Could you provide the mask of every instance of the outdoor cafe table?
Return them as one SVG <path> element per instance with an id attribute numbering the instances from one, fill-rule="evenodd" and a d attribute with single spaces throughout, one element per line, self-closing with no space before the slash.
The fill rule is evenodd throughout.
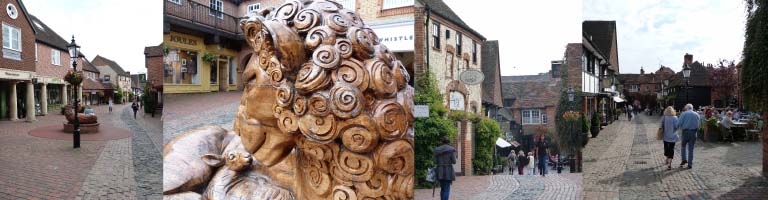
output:
<path id="1" fill-rule="evenodd" d="M 734 136 L 738 138 L 743 141 L 744 140 L 746 140 L 746 127 L 748 123 L 747 122 L 737 121 L 733 121 L 733 124 L 731 128 L 734 134 Z"/>

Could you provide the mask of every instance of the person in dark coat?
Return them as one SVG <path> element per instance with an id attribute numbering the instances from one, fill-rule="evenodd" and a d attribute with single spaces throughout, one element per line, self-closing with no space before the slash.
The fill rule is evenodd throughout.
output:
<path id="1" fill-rule="evenodd" d="M 526 155 L 523 150 L 520 150 L 518 153 L 518 169 L 519 175 L 523 175 L 524 170 L 525 166 L 527 166 L 529 161 L 527 156 Z"/>
<path id="2" fill-rule="evenodd" d="M 133 111 L 134 117 L 134 119 L 136 119 L 136 115 L 139 107 L 137 101 L 135 101 L 131 104 L 133 105 L 131 106 Z"/>
<path id="3" fill-rule="evenodd" d="M 456 163 L 456 158 L 455 151 L 454 147 L 450 145 L 450 140 L 447 138 L 442 138 L 442 145 L 438 147 L 434 150 L 434 157 L 436 165 L 437 165 L 435 169 L 436 174 L 436 178 L 440 183 L 441 187 L 441 191 L 440 195 L 442 200 L 448 200 L 450 193 L 450 187 L 452 183 L 455 179 L 455 174 L 452 165 Z"/>

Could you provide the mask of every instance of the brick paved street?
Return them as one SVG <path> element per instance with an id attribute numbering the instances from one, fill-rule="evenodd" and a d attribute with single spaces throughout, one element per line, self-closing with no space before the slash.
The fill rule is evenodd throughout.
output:
<path id="1" fill-rule="evenodd" d="M 678 168 L 668 170 L 662 166 L 664 161 L 662 141 L 655 140 L 655 132 L 659 125 L 659 116 L 648 116 L 641 114 L 630 122 L 625 117 L 602 130 L 598 138 L 592 138 L 584 151 L 584 166 L 583 183 L 585 199 L 768 199 L 768 181 L 760 175 L 761 167 L 761 144 L 757 142 L 705 143 L 700 140 L 696 143 L 693 169 L 689 170 Z M 677 142 L 673 167 L 680 164 L 680 143 Z"/>
<path id="2" fill-rule="evenodd" d="M 581 174 L 561 173 L 563 174 L 550 174 L 545 177 L 526 175 L 522 176 L 516 175 L 471 176 L 459 176 L 453 184 L 451 188 L 451 199 L 476 199 L 480 200 L 515 199 L 581 199 Z M 417 189 L 415 192 L 415 199 L 440 199 L 440 189 L 438 185 L 435 191 L 435 196 L 432 198 L 432 189 Z"/>
<path id="3" fill-rule="evenodd" d="M 160 147 L 154 144 L 161 142 L 161 133 L 159 117 L 153 118 L 140 114 L 134 120 L 128 104 L 115 105 L 113 114 L 109 114 L 106 106 L 95 106 L 94 109 L 99 118 L 99 123 L 126 129 L 134 133 L 132 138 L 128 138 L 108 141 L 82 141 L 80 150 L 72 150 L 72 140 L 57 140 L 34 137 L 26 133 L 37 127 L 61 124 L 67 120 L 57 111 L 49 111 L 49 115 L 36 117 L 38 121 L 30 123 L 19 121 L 15 122 L 7 121 L 0 122 L 0 199 L 159 199 L 161 174 Z"/>
<path id="4" fill-rule="evenodd" d="M 242 95 L 242 91 L 231 91 L 229 92 L 218 92 L 198 94 L 167 94 L 165 101 L 169 103 L 164 104 L 163 129 L 163 144 L 169 140 L 172 136 L 185 131 L 208 125 L 219 125 L 231 131 L 234 121 L 234 117 Z"/>

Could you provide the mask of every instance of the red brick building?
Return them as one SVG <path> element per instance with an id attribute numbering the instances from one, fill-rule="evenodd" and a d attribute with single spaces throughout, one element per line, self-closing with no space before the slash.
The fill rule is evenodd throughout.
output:
<path id="1" fill-rule="evenodd" d="M 147 70 L 147 83 L 150 87 L 151 92 L 156 92 L 157 94 L 156 98 L 158 101 L 158 106 L 161 107 L 163 98 L 163 76 L 164 62 L 163 58 L 164 54 L 162 45 L 155 46 L 145 47 L 144 51 L 145 59 L 145 66 Z"/>
<path id="2" fill-rule="evenodd" d="M 21 0 L 2 0 L 0 5 L 4 6 L 5 12 L 0 13 L 0 20 L 2 23 L 3 45 L 0 60 L 0 119 L 18 120 L 23 117 L 28 121 L 34 121 L 35 117 L 34 82 L 36 82 L 35 75 L 36 66 L 35 59 L 35 33 L 30 16 Z"/>
<path id="3" fill-rule="evenodd" d="M 503 76 L 501 81 L 504 101 L 504 107 L 514 115 L 513 134 L 517 141 L 522 145 L 522 149 L 526 152 L 532 150 L 535 136 L 542 134 L 547 134 L 549 138 L 556 139 L 553 135 L 556 131 L 555 117 L 561 90 L 561 79 L 553 75 L 551 70 L 550 72 L 536 75 L 514 76 Z"/>

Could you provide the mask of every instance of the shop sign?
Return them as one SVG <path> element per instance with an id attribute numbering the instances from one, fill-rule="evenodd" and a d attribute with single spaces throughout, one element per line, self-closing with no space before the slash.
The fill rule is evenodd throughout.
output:
<path id="1" fill-rule="evenodd" d="M 197 41 L 193 39 L 188 38 L 179 36 L 171 35 L 170 37 L 170 41 L 173 42 L 188 45 L 195 46 L 197 45 Z"/>
<path id="2" fill-rule="evenodd" d="M 422 118 L 429 117 L 429 106 L 427 105 L 416 105 L 415 104 L 413 113 L 414 117 L 418 118 Z"/>
<path id="3" fill-rule="evenodd" d="M 28 80 L 31 78 L 31 74 L 30 74 L 26 72 L 15 71 L 11 71 L 0 69 L 0 79 L 7 79 L 24 80 Z"/>
<path id="4" fill-rule="evenodd" d="M 481 83 L 484 79 L 484 75 L 481 70 L 475 69 L 467 69 L 460 74 L 460 81 L 466 85 L 476 85 Z"/>
<path id="5" fill-rule="evenodd" d="M 414 32 L 414 26 L 413 22 L 405 22 L 407 23 L 402 23 L 392 26 L 384 26 L 372 27 L 376 34 L 379 39 L 379 42 L 387 46 L 388 49 L 393 52 L 412 52 L 414 49 L 414 41 L 415 37 Z"/>

